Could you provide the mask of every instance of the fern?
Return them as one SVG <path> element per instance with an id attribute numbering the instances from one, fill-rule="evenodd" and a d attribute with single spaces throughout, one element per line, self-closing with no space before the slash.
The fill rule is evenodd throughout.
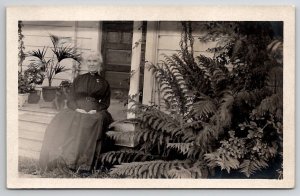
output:
<path id="1" fill-rule="evenodd" d="M 150 65 L 149 68 L 151 70 L 156 74 L 156 78 L 158 82 L 165 101 L 169 105 L 173 107 L 171 108 L 173 112 L 178 112 L 182 114 L 186 113 L 189 109 L 189 107 L 191 104 L 192 97 L 189 96 L 189 91 L 180 71 L 172 62 L 171 58 L 166 57 L 166 61 L 162 61 L 162 62 L 161 66 Z"/>
<path id="2" fill-rule="evenodd" d="M 100 162 L 99 164 L 103 166 L 105 165 L 107 166 L 116 165 L 116 164 L 118 165 L 122 163 L 128 163 L 136 161 L 141 161 L 152 160 L 156 158 L 152 155 L 148 153 L 144 153 L 139 151 L 129 150 L 123 150 L 121 151 L 113 151 L 102 154 L 101 154 L 99 158 Z"/>
<path id="3" fill-rule="evenodd" d="M 207 154 L 205 155 L 205 159 L 208 163 L 208 166 L 214 168 L 212 167 L 220 166 L 222 171 L 224 168 L 229 174 L 231 170 L 232 169 L 238 169 L 240 165 L 240 161 L 239 163 L 238 159 L 234 158 L 233 157 L 229 155 L 223 154 L 222 155 L 216 152 L 215 153 Z"/>
<path id="4" fill-rule="evenodd" d="M 248 160 L 246 159 L 241 163 L 240 168 L 241 168 L 240 171 L 246 175 L 248 177 L 253 174 L 257 171 L 268 167 L 268 163 L 267 165 L 266 161 L 262 160 L 256 160 L 258 159 L 252 160 Z"/>
<path id="5" fill-rule="evenodd" d="M 281 87 L 275 83 L 275 88 L 267 86 L 272 79 L 269 74 L 274 66 L 281 68 L 280 58 L 274 59 L 273 53 L 281 51 L 282 42 L 278 41 L 273 43 L 269 37 L 264 35 L 267 31 L 264 26 L 254 24 L 254 28 L 259 34 L 249 34 L 248 28 L 253 26 L 248 22 L 211 22 L 207 29 L 207 36 L 204 40 L 213 40 L 218 41 L 217 47 L 207 50 L 214 53 L 213 58 L 201 55 L 195 56 L 193 47 L 194 40 L 191 22 L 183 22 L 181 38 L 179 45 L 181 50 L 176 54 L 169 56 L 164 55 L 164 60 L 148 68 L 152 70 L 160 91 L 161 99 L 165 104 L 164 111 L 160 111 L 160 105 L 154 105 L 148 106 L 135 102 L 129 111 L 136 114 L 136 118 L 131 120 L 136 123 L 137 130 L 133 136 L 138 145 L 135 150 L 153 155 L 156 161 L 151 161 L 124 163 L 112 169 L 112 173 L 124 177 L 151 178 L 193 178 L 204 177 L 208 175 L 208 168 L 213 171 L 216 167 L 221 168 L 221 172 L 239 172 L 249 177 L 260 170 L 269 166 L 272 161 L 282 152 L 282 96 L 279 92 Z M 120 133 L 120 137 L 128 137 L 124 133 Z"/>
<path id="6" fill-rule="evenodd" d="M 188 161 L 177 161 L 179 160 L 171 161 L 166 161 L 158 160 L 156 161 L 136 162 L 128 163 L 124 163 L 121 165 L 117 165 L 113 168 L 112 169 L 110 173 L 112 175 L 116 175 L 121 177 L 148 178 L 165 178 L 186 177 L 193 177 L 198 178 L 202 177 L 201 171 L 201 167 L 197 163 L 197 169 L 195 169 L 194 164 Z M 180 176 L 177 171 L 182 171 Z M 191 175 L 190 176 L 185 174 L 187 173 Z"/>
<path id="7" fill-rule="evenodd" d="M 244 104 L 249 105 L 247 106 L 253 107 L 257 106 L 266 96 L 271 95 L 271 93 L 267 88 L 263 88 L 261 89 L 256 89 L 249 91 L 251 90 L 243 90 L 236 93 L 235 98 L 236 104 L 237 106 L 241 106 Z"/>
<path id="8" fill-rule="evenodd" d="M 194 103 L 193 108 L 190 114 L 192 116 L 199 119 L 202 119 L 211 117 L 211 115 L 215 114 L 216 110 L 217 112 L 217 107 L 215 102 L 216 101 L 207 96 L 203 97 L 203 95 L 198 102 Z"/>
<path id="9" fill-rule="evenodd" d="M 167 148 L 172 148 L 177 150 L 181 153 L 183 154 L 187 154 L 191 146 L 193 146 L 193 144 L 191 143 L 168 143 L 167 146 Z"/>
<path id="10" fill-rule="evenodd" d="M 106 132 L 106 134 L 107 136 L 115 141 L 127 141 L 129 143 L 134 143 L 135 139 L 135 133 L 133 132 L 123 132 L 113 131 L 110 131 Z"/>
<path id="11" fill-rule="evenodd" d="M 254 111 L 257 115 L 261 116 L 265 116 L 267 112 L 268 113 L 273 114 L 278 120 L 282 120 L 283 118 L 283 109 L 282 111 L 283 105 L 283 99 L 282 95 L 276 94 L 274 94 L 262 100 L 260 104 L 256 107 Z"/>

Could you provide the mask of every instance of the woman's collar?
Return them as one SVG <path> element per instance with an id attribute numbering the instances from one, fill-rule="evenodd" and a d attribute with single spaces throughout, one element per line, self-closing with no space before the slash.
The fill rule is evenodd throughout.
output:
<path id="1" fill-rule="evenodd" d="M 95 76 L 95 75 L 99 75 L 100 74 L 96 71 L 97 72 L 90 72 L 89 71 L 90 75 Z"/>

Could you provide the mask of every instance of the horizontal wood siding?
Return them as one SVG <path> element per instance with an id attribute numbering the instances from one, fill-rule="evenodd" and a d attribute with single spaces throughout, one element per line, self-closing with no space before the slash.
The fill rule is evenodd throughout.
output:
<path id="1" fill-rule="evenodd" d="M 98 50 L 99 40 L 99 23 L 101 22 L 93 21 L 85 21 L 83 22 L 78 22 L 77 31 L 77 45 L 78 49 L 83 55 L 83 56 L 87 53 L 91 51 L 96 51 Z M 82 74 L 87 72 L 87 68 L 85 64 L 83 62 L 80 66 L 80 70 L 79 74 Z"/>
<path id="2" fill-rule="evenodd" d="M 157 49 L 159 54 L 158 54 L 157 58 L 161 60 L 161 54 L 165 53 L 165 54 L 169 55 L 180 52 L 180 43 L 182 30 L 182 26 L 181 22 L 165 21 L 161 21 L 160 23 L 159 21 L 158 40 Z M 207 49 L 216 46 L 216 42 L 208 42 L 204 43 L 199 41 L 198 37 L 204 34 L 198 29 L 194 29 L 193 33 L 194 43 L 194 50 L 195 54 L 200 54 L 209 55 L 209 52 L 207 52 Z M 198 25 L 198 23 L 193 23 L 192 27 L 196 28 L 200 25 L 200 21 Z"/>
<path id="3" fill-rule="evenodd" d="M 53 54 L 51 50 L 52 43 L 50 37 L 51 34 L 61 37 L 64 37 L 65 42 L 77 47 L 78 51 L 83 54 L 92 50 L 96 52 L 98 48 L 99 22 L 95 21 L 89 21 L 79 22 L 75 23 L 74 21 L 23 21 L 24 26 L 22 30 L 24 38 L 25 53 L 38 49 L 42 50 L 45 46 L 47 49 L 46 57 L 47 59 L 51 58 Z M 59 85 L 62 80 L 72 80 L 72 67 L 74 63 L 73 61 L 68 59 L 63 61 L 63 65 L 68 69 L 66 72 L 60 73 L 55 76 L 53 83 L 54 86 Z M 33 59 L 32 57 L 27 57 L 23 63 L 23 70 L 26 70 L 27 67 Z M 80 73 L 84 73 L 87 71 L 87 67 L 82 63 L 80 67 Z M 48 85 L 47 80 L 44 81 L 43 85 Z"/>
<path id="4" fill-rule="evenodd" d="M 165 56 L 170 56 L 174 54 L 178 54 L 180 50 L 180 43 L 182 30 L 182 26 L 181 22 L 171 21 L 160 21 L 158 25 L 157 39 L 156 52 L 156 57 L 155 61 L 158 63 L 161 63 L 161 61 L 165 60 Z M 213 57 L 213 53 L 208 52 L 206 49 L 211 48 L 216 46 L 216 42 L 208 42 L 204 43 L 199 41 L 199 36 L 203 35 L 203 31 L 200 27 L 202 22 L 193 22 L 192 25 L 193 30 L 194 46 L 194 55 L 196 56 L 201 54 L 209 57 Z M 161 92 L 159 86 L 156 84 L 154 84 L 153 87 L 151 102 L 155 104 L 160 105 L 163 111 L 164 105 Z"/>

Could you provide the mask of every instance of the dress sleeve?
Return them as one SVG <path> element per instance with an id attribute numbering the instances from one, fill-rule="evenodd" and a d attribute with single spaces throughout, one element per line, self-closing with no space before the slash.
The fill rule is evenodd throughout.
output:
<path id="1" fill-rule="evenodd" d="M 105 110 L 108 109 L 109 105 L 110 107 L 110 101 L 111 93 L 109 83 L 106 89 L 105 93 L 99 104 L 97 111 Z"/>
<path id="2" fill-rule="evenodd" d="M 71 87 L 67 103 L 67 105 L 70 109 L 74 110 L 78 108 L 76 103 L 75 96 L 75 91 L 78 78 L 79 77 L 75 78 Z"/>

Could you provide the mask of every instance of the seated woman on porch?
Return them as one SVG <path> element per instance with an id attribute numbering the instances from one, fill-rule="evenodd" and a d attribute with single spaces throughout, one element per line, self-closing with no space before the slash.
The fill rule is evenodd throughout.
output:
<path id="1" fill-rule="evenodd" d="M 74 171 L 80 170 L 89 171 L 93 170 L 97 166 L 98 156 L 101 150 L 104 134 L 109 125 L 112 121 L 112 118 L 110 114 L 107 110 L 110 104 L 110 88 L 108 82 L 99 74 L 102 69 L 102 59 L 101 54 L 93 53 L 84 58 L 84 61 L 87 65 L 89 72 L 85 74 L 81 75 L 74 79 L 70 94 L 68 101 L 68 108 L 63 110 L 55 116 L 47 128 L 45 134 L 39 160 L 40 168 L 44 171 L 61 165 L 57 165 L 62 163 L 70 169 Z"/>

